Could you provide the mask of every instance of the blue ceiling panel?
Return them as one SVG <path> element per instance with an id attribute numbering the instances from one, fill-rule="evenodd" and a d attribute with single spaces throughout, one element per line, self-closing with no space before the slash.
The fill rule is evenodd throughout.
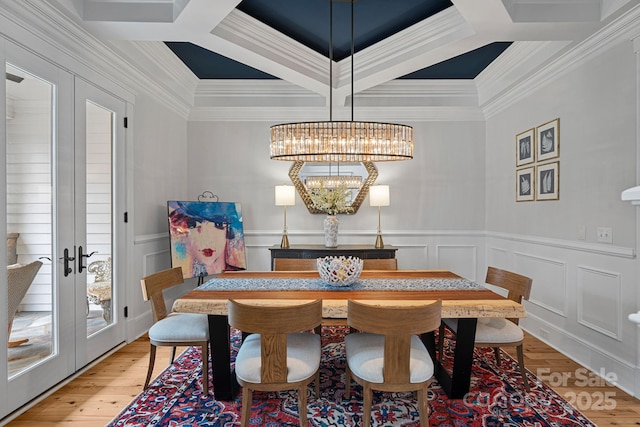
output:
<path id="1" fill-rule="evenodd" d="M 276 77 L 216 53 L 210 51 L 194 44 L 186 42 L 164 42 L 184 64 L 200 79 L 278 79 Z"/>
<path id="2" fill-rule="evenodd" d="M 400 79 L 473 79 L 510 46 L 513 42 L 495 42 L 474 50 L 423 69 L 398 78 Z"/>
<path id="3" fill-rule="evenodd" d="M 289 37 L 328 57 L 330 42 L 330 0 L 243 0 L 236 8 Z M 354 47 L 356 52 L 375 44 L 386 38 L 452 6 L 451 0 L 359 0 L 354 2 Z M 339 61 L 349 56 L 351 51 L 351 1 L 333 1 L 333 34 L 334 60 Z"/>
<path id="4" fill-rule="evenodd" d="M 241 11 L 279 32 L 328 57 L 329 45 L 333 44 L 335 62 L 350 56 L 351 50 L 351 2 L 346 0 L 283 0 L 243 0 L 236 8 Z M 355 52 L 367 48 L 444 10 L 453 6 L 450 0 L 353 0 L 354 14 L 353 39 Z M 279 79 L 274 76 L 188 42 L 165 42 L 168 46 L 199 79 Z M 404 76 L 399 79 L 473 79 L 505 50 L 512 42 L 496 42 Z M 333 9 L 333 39 L 329 38 L 330 21 L 329 16 L 330 3 Z"/>

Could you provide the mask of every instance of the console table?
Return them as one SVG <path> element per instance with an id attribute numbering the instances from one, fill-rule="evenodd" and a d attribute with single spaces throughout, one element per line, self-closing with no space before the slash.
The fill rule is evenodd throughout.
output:
<path id="1" fill-rule="evenodd" d="M 273 270 L 274 258 L 294 258 L 311 259 L 328 256 L 351 256 L 358 257 L 362 259 L 387 259 L 394 258 L 397 248 L 386 244 L 384 248 L 378 249 L 371 245 L 340 245 L 334 248 L 329 248 L 322 245 L 291 245 L 290 248 L 282 248 L 276 245 L 268 249 L 271 251 L 271 267 Z"/>

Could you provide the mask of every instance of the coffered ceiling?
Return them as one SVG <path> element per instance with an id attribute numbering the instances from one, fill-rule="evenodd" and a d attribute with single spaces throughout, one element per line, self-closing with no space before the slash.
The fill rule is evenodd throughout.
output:
<path id="1" fill-rule="evenodd" d="M 346 0 L 335 0 L 333 4 L 333 85 L 329 88 L 329 0 L 49 0 L 52 4 L 97 37 L 115 43 L 133 42 L 138 49 L 149 41 L 160 44 L 179 58 L 184 67 L 197 81 L 268 80 L 287 82 L 295 87 L 326 98 L 329 92 L 344 106 L 351 92 L 360 93 L 386 87 L 391 83 L 410 80 L 414 84 L 424 80 L 431 88 L 435 82 L 468 81 L 484 85 L 486 94 L 478 93 L 478 102 L 504 90 L 600 30 L 613 20 L 638 4 L 635 0 L 359 0 L 354 3 L 354 74 L 352 82 L 350 52 L 351 35 L 350 14 L 351 3 Z"/>

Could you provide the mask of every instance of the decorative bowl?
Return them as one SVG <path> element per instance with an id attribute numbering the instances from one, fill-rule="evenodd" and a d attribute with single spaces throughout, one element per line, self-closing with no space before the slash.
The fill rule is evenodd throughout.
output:
<path id="1" fill-rule="evenodd" d="M 357 281 L 362 271 L 363 265 L 363 260 L 359 258 L 350 256 L 349 257 L 341 256 L 329 256 L 317 259 L 317 269 L 323 281 L 333 286 L 349 286 Z"/>

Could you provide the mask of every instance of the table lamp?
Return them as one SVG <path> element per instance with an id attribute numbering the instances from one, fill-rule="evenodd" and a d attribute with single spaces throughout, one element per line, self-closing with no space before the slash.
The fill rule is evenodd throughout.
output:
<path id="1" fill-rule="evenodd" d="M 275 206 L 284 206 L 284 219 L 283 234 L 281 243 L 280 248 L 288 248 L 290 247 L 287 234 L 286 215 L 286 207 L 295 205 L 295 187 L 290 185 L 280 185 L 275 187 Z"/>
<path id="2" fill-rule="evenodd" d="M 389 185 L 375 185 L 370 187 L 369 194 L 370 206 L 378 206 L 378 231 L 376 240 L 375 244 L 375 248 L 379 249 L 384 248 L 384 245 L 381 234 L 380 215 L 380 206 L 390 206 Z"/>

